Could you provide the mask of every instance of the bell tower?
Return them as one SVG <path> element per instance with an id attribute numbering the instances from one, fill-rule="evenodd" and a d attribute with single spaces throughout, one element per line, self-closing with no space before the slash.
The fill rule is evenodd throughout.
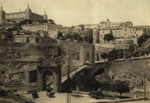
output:
<path id="1" fill-rule="evenodd" d="M 2 6 L 1 4 L 0 16 L 0 23 L 2 26 L 5 22 L 5 13 L 2 7 Z"/>
<path id="2" fill-rule="evenodd" d="M 31 19 L 32 15 L 32 12 L 29 6 L 29 5 L 28 3 L 27 9 L 25 11 L 26 19 Z"/>
<path id="3" fill-rule="evenodd" d="M 44 12 L 43 19 L 46 20 L 47 20 L 48 17 L 45 10 Z"/>

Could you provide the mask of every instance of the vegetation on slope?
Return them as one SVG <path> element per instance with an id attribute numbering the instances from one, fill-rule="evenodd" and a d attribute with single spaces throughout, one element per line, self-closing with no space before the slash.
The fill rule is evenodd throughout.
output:
<path id="1" fill-rule="evenodd" d="M 103 82 L 100 80 L 105 80 L 107 82 L 123 81 L 127 81 L 129 83 L 129 87 L 133 89 L 134 90 L 141 88 L 143 88 L 144 82 L 144 76 L 143 76 L 145 72 L 146 84 L 147 84 L 147 88 L 150 88 L 150 60 L 148 59 L 138 59 L 140 60 L 125 61 L 117 63 L 114 64 L 109 66 L 106 71 L 102 74 L 100 74 L 95 77 L 98 82 Z M 143 89 L 140 90 L 143 91 Z M 107 80 L 106 78 L 107 76 Z"/>

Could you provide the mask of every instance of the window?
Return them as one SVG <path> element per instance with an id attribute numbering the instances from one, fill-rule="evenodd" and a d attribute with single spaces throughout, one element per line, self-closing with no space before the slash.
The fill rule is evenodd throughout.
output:
<path id="1" fill-rule="evenodd" d="M 126 36 L 126 34 L 123 35 Z"/>
<path id="2" fill-rule="evenodd" d="M 138 35 L 139 34 L 135 35 L 138 36 Z"/>

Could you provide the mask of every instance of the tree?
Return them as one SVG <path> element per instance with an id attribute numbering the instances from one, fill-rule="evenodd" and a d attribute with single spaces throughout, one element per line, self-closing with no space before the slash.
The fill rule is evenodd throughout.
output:
<path id="1" fill-rule="evenodd" d="M 143 43 L 147 40 L 148 36 L 144 34 L 145 35 L 140 35 L 142 36 L 138 37 L 137 42 L 139 45 L 139 47 L 141 47 Z"/>
<path id="2" fill-rule="evenodd" d="M 118 59 L 118 54 L 116 49 L 114 49 L 108 53 L 108 59 L 111 60 Z"/>
<path id="3" fill-rule="evenodd" d="M 108 58 L 108 54 L 104 52 L 105 53 L 101 54 L 101 58 L 105 59 Z"/>
<path id="4" fill-rule="evenodd" d="M 70 33 L 67 33 L 64 37 L 66 38 L 64 39 L 70 38 L 71 40 L 72 37 Z"/>
<path id="5" fill-rule="evenodd" d="M 112 33 L 112 32 L 108 34 L 105 34 L 104 38 L 103 39 L 109 42 L 109 41 L 114 39 L 114 37 Z"/>
<path id="6" fill-rule="evenodd" d="M 55 24 L 54 20 L 50 19 L 46 20 L 51 23 L 49 24 Z"/>
<path id="7" fill-rule="evenodd" d="M 107 91 L 110 91 L 111 89 L 111 84 L 108 82 L 104 82 L 102 83 L 101 84 L 100 88 L 103 92 L 104 90 L 107 94 Z"/>
<path id="8" fill-rule="evenodd" d="M 59 31 L 58 34 L 57 39 L 58 37 L 58 39 L 64 35 L 61 34 L 63 33 Z"/>
<path id="9" fill-rule="evenodd" d="M 73 39 L 77 40 L 80 35 L 77 33 L 73 33 L 72 35 Z"/>
<path id="10" fill-rule="evenodd" d="M 76 39 L 79 41 L 83 41 L 83 37 L 80 36 Z"/>
<path id="11" fill-rule="evenodd" d="M 22 29 L 22 27 L 21 26 L 28 23 L 28 24 L 32 24 L 33 22 L 33 21 L 29 19 L 27 19 L 20 21 L 20 22 L 15 24 L 15 28 Z"/>
<path id="12" fill-rule="evenodd" d="M 120 93 L 120 97 L 122 93 L 126 93 L 130 91 L 129 84 L 127 81 L 123 81 L 117 80 L 114 85 L 113 88 L 115 89 L 113 90 Z"/>

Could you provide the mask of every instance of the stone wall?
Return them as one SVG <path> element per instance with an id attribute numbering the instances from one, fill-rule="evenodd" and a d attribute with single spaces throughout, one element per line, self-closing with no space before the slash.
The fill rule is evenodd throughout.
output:
<path id="1" fill-rule="evenodd" d="M 5 81 L 5 84 L 17 84 L 15 83 L 22 85 L 28 86 L 31 85 L 27 83 L 30 83 L 36 82 L 36 80 L 37 76 L 35 72 L 37 68 L 37 67 L 39 64 L 39 62 L 33 61 L 25 62 L 27 61 L 1 61 L 0 64 L 0 71 L 4 71 L 4 74 L 7 78 L 3 81 Z M 35 84 L 34 86 L 36 86 Z"/>

